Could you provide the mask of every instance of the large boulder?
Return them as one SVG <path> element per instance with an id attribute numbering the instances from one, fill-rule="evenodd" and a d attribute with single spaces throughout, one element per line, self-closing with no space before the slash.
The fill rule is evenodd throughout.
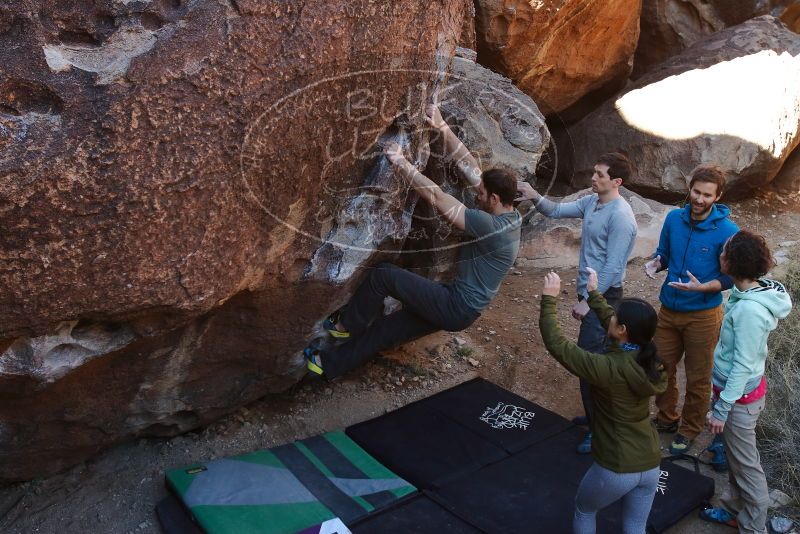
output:
<path id="1" fill-rule="evenodd" d="M 400 186 L 378 150 L 382 139 L 394 138 L 410 150 L 421 167 L 425 164 L 422 108 L 442 86 L 463 21 L 465 2 L 349 0 L 345 2 L 176 0 L 160 2 L 16 0 L 0 12 L 0 277 L 0 479 L 23 479 L 44 475 L 77 462 L 107 445 L 136 435 L 173 434 L 201 425 L 267 393 L 285 389 L 298 380 L 299 351 L 313 337 L 319 320 L 347 299 L 365 267 L 400 250 L 410 228 L 416 197 Z"/>
<path id="2" fill-rule="evenodd" d="M 767 15 L 724 30 L 699 42 L 641 78 L 568 130 L 574 149 L 573 185 L 584 186 L 589 183 L 595 158 L 602 153 L 620 149 L 629 155 L 639 172 L 626 185 L 643 194 L 680 198 L 688 192 L 688 177 L 697 164 L 716 164 L 729 171 L 729 194 L 740 196 L 771 181 L 800 138 L 800 36 L 787 29 L 777 18 Z"/>
<path id="3" fill-rule="evenodd" d="M 587 2 L 583 0 L 477 0 L 476 5 L 476 25 L 479 62 L 488 66 L 512 79 L 519 88 L 533 98 L 546 115 L 563 111 L 587 94 L 610 85 L 623 83 L 631 71 L 633 58 L 639 34 L 639 19 L 642 0 L 607 0 L 600 2 Z"/>
<path id="4" fill-rule="evenodd" d="M 727 0 L 643 0 L 641 20 L 641 31 L 635 55 L 632 77 L 637 78 L 668 58 L 678 54 L 696 42 L 722 29 L 740 24 L 749 19 L 766 14 L 783 15 L 784 8 L 796 0 L 738 0 L 734 2 Z"/>
<path id="5" fill-rule="evenodd" d="M 578 264 L 582 231 L 582 220 L 573 218 L 553 219 L 534 211 L 525 215 L 526 224 L 522 228 L 521 246 L 517 263 L 543 269 L 575 268 Z M 624 187 L 620 189 L 621 196 L 630 204 L 635 216 L 638 226 L 637 238 L 629 260 L 650 257 L 657 248 L 661 230 L 667 214 L 673 207 L 642 197 Z M 553 199 L 561 202 L 570 202 L 592 193 L 590 189 L 585 189 L 560 199 Z"/>

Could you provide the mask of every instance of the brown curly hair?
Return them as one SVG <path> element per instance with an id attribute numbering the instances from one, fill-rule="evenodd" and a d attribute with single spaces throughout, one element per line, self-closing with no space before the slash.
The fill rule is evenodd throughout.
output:
<path id="1" fill-rule="evenodd" d="M 763 236 L 746 230 L 741 230 L 730 238 L 724 247 L 726 274 L 738 279 L 755 280 L 765 275 L 775 263 L 773 256 Z"/>

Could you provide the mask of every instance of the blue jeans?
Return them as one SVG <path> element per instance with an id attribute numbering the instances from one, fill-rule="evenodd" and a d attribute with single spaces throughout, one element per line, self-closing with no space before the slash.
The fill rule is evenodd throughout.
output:
<path id="1" fill-rule="evenodd" d="M 596 513 L 620 499 L 623 499 L 623 534 L 644 534 L 657 487 L 661 468 L 657 467 L 646 471 L 633 473 L 617 473 L 594 463 L 583 477 L 576 496 L 572 531 L 576 534 L 594 534 L 596 530 Z"/>
<path id="2" fill-rule="evenodd" d="M 590 310 L 586 316 L 582 320 L 577 343 L 579 347 L 589 352 L 599 354 L 605 353 L 607 340 L 607 330 L 602 325 L 594 310 Z M 592 411 L 592 401 L 588 383 L 584 380 L 580 378 L 580 392 L 585 414 L 588 420 L 591 421 Z M 612 287 L 605 292 L 604 296 L 609 305 L 616 308 L 622 299 L 623 292 L 622 288 Z"/>

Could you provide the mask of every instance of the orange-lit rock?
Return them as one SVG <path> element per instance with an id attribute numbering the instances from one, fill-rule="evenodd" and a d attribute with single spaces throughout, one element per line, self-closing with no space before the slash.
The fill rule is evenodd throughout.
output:
<path id="1" fill-rule="evenodd" d="M 586 94 L 612 84 L 622 83 L 631 71 L 633 57 L 639 34 L 639 17 L 642 0 L 609 0 L 589 2 L 582 0 L 479 0 L 476 4 L 476 21 L 479 61 L 512 79 L 518 87 L 532 97 L 546 115 L 566 109 Z"/>

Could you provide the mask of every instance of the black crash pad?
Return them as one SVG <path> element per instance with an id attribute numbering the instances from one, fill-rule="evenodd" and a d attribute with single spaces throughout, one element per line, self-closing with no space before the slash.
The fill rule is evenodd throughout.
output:
<path id="1" fill-rule="evenodd" d="M 406 500 L 398 503 L 387 509 L 372 515 L 350 527 L 352 534 L 443 534 L 448 533 L 471 534 L 479 534 L 483 532 L 453 514 L 424 494 L 417 494 Z"/>
<path id="2" fill-rule="evenodd" d="M 430 488 L 467 474 L 526 448 L 572 426 L 569 421 L 513 393 L 482 379 L 478 378 L 374 419 L 349 427 L 345 432 L 363 448 L 389 468 L 418 487 Z"/>

